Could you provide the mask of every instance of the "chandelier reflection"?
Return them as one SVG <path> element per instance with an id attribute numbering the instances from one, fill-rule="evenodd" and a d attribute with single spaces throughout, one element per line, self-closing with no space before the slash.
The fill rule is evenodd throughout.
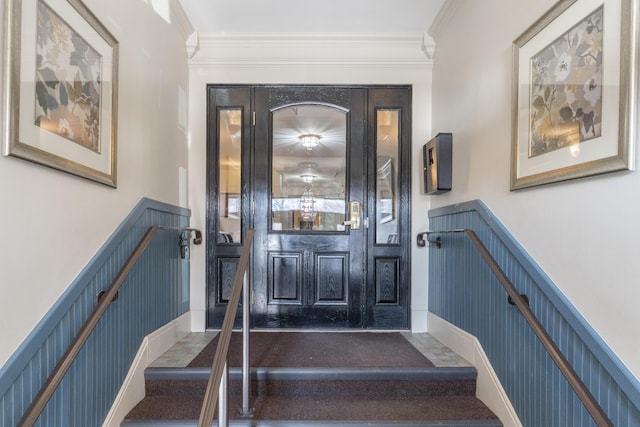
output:
<path id="1" fill-rule="evenodd" d="M 302 193 L 300 201 L 301 219 L 304 221 L 313 221 L 315 216 L 315 201 L 310 187 L 306 187 L 305 191 Z"/>
<path id="2" fill-rule="evenodd" d="M 307 151 L 310 151 L 318 145 L 321 138 L 319 135 L 313 134 L 305 134 L 298 137 Z"/>
<path id="3" fill-rule="evenodd" d="M 302 174 L 304 175 L 300 175 L 300 177 L 304 183 L 309 184 L 311 184 L 313 181 L 315 177 L 314 175 L 310 174 Z"/>

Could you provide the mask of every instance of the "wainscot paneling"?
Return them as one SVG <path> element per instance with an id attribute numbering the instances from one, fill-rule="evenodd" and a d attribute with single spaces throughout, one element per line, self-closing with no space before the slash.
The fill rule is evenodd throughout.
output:
<path id="1" fill-rule="evenodd" d="M 571 426 L 594 426 L 594 422 L 515 306 L 508 305 L 506 293 L 465 234 L 441 234 L 442 249 L 432 244 L 429 248 L 429 310 L 435 314 L 478 338 L 524 426 L 564 427 Z M 616 427 L 640 427 L 640 384 L 538 266 L 533 261 L 481 201 L 472 201 L 429 211 L 429 230 L 471 229 L 476 233 L 520 293 L 529 296 L 531 308 L 549 334 L 603 408 Z"/>
<path id="2" fill-rule="evenodd" d="M 178 241 L 179 231 L 159 230 L 123 284 L 118 297 L 109 307 L 93 332 L 37 422 L 36 426 L 49 426 L 82 427 L 101 426 L 118 392 L 134 358 L 145 336 L 188 311 L 189 305 L 188 260 L 181 259 Z M 47 377 L 95 306 L 97 294 L 108 287 L 149 227 L 155 225 L 182 227 L 188 226 L 190 211 L 143 198 L 0 370 L 0 426 L 15 426 Z"/>

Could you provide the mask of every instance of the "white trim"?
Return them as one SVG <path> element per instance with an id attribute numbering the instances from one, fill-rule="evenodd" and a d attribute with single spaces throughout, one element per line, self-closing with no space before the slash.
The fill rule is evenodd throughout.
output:
<path id="1" fill-rule="evenodd" d="M 425 309 L 411 309 L 411 333 L 424 333 L 428 331 L 428 311 Z"/>
<path id="2" fill-rule="evenodd" d="M 244 35 L 201 35 L 200 48 L 189 62 L 189 192 L 188 197 L 193 214 L 192 221 L 199 223 L 206 215 L 205 179 L 206 175 L 207 84 L 220 84 L 263 85 L 269 84 L 300 85 L 412 85 L 412 179 L 416 182 L 421 179 L 422 144 L 433 136 L 431 130 L 431 85 L 433 61 L 427 58 L 422 49 L 424 33 L 406 35 L 345 35 L 341 38 L 335 35 L 320 36 L 316 34 L 279 36 L 267 33 L 262 40 L 258 34 Z M 204 331 L 206 322 L 207 292 L 205 274 L 207 262 L 205 251 L 194 247 L 191 253 L 191 294 L 192 331 Z M 427 263 L 415 263 L 411 271 L 412 330 L 426 331 L 426 313 L 428 305 L 427 287 L 423 286 L 424 278 L 428 276 Z M 421 195 L 419 185 L 412 186 L 413 211 L 428 212 L 430 200 Z M 413 215 L 411 222 L 412 230 L 424 230 L 428 225 L 428 217 Z M 411 251 L 413 260 L 423 256 L 423 249 L 413 245 Z M 391 51 L 398 45 L 405 45 L 404 53 Z M 340 40 L 351 49 L 346 52 L 340 49 Z M 357 50 L 358 39 L 368 52 Z M 397 58 L 414 58 L 404 62 L 393 59 L 393 54 Z M 216 52 L 215 43 L 220 43 L 220 50 Z M 291 46 L 294 52 L 288 51 L 286 46 Z"/>
<path id="3" fill-rule="evenodd" d="M 446 0 L 439 12 L 436 16 L 429 29 L 428 28 L 428 33 L 437 41 L 440 34 L 448 25 L 452 17 L 462 2 L 461 0 Z"/>
<path id="4" fill-rule="evenodd" d="M 179 1 L 170 1 L 170 16 L 172 17 L 184 40 L 187 40 L 188 38 L 195 30 L 191 22 Z"/>
<path id="5" fill-rule="evenodd" d="M 191 321 L 191 315 L 189 311 L 185 314 L 148 335 L 143 340 L 120 390 L 104 422 L 102 427 L 119 427 L 129 411 L 145 397 L 145 386 L 144 371 L 150 364 L 169 349 L 190 331 Z"/>
<path id="6" fill-rule="evenodd" d="M 252 32 L 248 33 L 199 33 L 203 44 L 219 44 L 223 43 L 232 44 L 242 43 L 259 44 L 265 46 L 278 46 L 283 44 L 290 45 L 296 43 L 304 46 L 315 45 L 325 45 L 328 43 L 351 44 L 392 43 L 390 44 L 407 43 L 418 44 L 419 47 L 423 37 L 423 32 L 378 33 L 271 33 Z"/>
<path id="7" fill-rule="evenodd" d="M 225 66 L 238 65 L 244 67 L 282 67 L 318 65 L 342 67 L 346 66 L 391 66 L 403 68 L 419 66 L 423 67 L 432 65 L 432 61 L 424 52 L 424 33 L 355 34 L 349 33 L 249 33 L 223 34 L 200 33 L 199 37 L 198 50 L 189 61 L 190 67 Z"/>
<path id="8" fill-rule="evenodd" d="M 477 338 L 434 314 L 428 312 L 428 330 L 430 334 L 459 355 L 471 363 L 478 370 L 476 397 L 480 400 L 496 414 L 505 427 L 522 427 L 519 418 Z"/>
<path id="9" fill-rule="evenodd" d="M 191 332 L 204 332 L 206 329 L 206 311 L 198 309 L 192 309 L 191 311 L 192 315 L 191 320 Z"/>
<path id="10" fill-rule="evenodd" d="M 431 35 L 427 32 L 424 32 L 423 35 L 422 49 L 427 58 L 431 60 L 434 60 L 435 54 L 435 41 Z"/>
<path id="11" fill-rule="evenodd" d="M 199 33 L 195 30 L 187 39 L 185 44 L 186 44 L 187 55 L 188 59 L 192 59 L 199 49 Z"/>

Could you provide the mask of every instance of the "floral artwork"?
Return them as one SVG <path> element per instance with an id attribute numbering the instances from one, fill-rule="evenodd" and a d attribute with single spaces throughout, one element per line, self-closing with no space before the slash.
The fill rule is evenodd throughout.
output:
<path id="1" fill-rule="evenodd" d="M 36 81 L 35 124 L 42 129 L 56 134 L 98 153 L 100 152 L 100 101 L 102 56 L 41 0 L 39 0 L 37 6 L 36 71 Z"/>
<path id="2" fill-rule="evenodd" d="M 530 158 L 587 141 L 601 136 L 602 128 L 603 34 L 603 6 L 596 10 L 531 58 L 531 90 L 529 154 Z"/>

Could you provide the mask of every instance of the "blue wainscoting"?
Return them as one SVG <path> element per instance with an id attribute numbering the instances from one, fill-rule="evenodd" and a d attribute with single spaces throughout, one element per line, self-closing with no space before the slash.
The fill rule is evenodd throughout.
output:
<path id="1" fill-rule="evenodd" d="M 118 392 L 134 358 L 145 336 L 189 310 L 188 261 L 180 258 L 177 231 L 159 230 L 121 288 L 119 298 L 111 304 L 37 422 L 37 426 L 82 427 L 101 426 Z M 155 225 L 187 227 L 191 211 L 143 198 L 2 368 L 0 372 L 0 424 L 7 427 L 16 425 L 42 384 L 95 306 L 97 293 L 107 288 L 149 227 Z"/>
<path id="2" fill-rule="evenodd" d="M 442 249 L 432 245 L 429 250 L 429 310 L 444 319 L 478 338 L 524 426 L 544 427 L 591 426 L 595 424 L 558 369 L 516 308 L 507 303 L 507 295 L 466 236 L 462 234 L 442 234 Z M 538 266 L 533 261 L 481 201 L 472 201 L 429 211 L 430 230 L 442 230 L 467 228 L 475 231 L 519 292 L 528 295 L 532 309 L 552 338 L 606 412 L 616 427 L 640 427 L 640 384 Z"/>

